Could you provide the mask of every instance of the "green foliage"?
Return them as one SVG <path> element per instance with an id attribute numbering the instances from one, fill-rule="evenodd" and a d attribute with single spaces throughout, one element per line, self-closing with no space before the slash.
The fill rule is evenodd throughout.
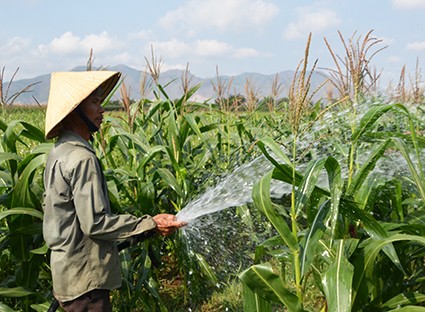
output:
<path id="1" fill-rule="evenodd" d="M 1 168 L 2 194 L 0 213 L 0 221 L 2 225 L 0 235 L 3 259 L 7 262 L 14 263 L 14 271 L 4 272 L 5 276 L 1 284 L 3 288 L 1 296 L 12 298 L 16 297 L 24 299 L 17 302 L 16 307 L 23 310 L 29 310 L 31 301 L 38 297 L 42 298 L 47 289 L 41 290 L 42 286 L 39 275 L 43 273 L 43 263 L 46 259 L 47 249 L 43 248 L 44 244 L 41 231 L 42 211 L 41 213 L 42 187 L 42 171 L 50 145 L 45 145 L 43 132 L 39 129 L 26 122 L 10 121 L 8 125 L 0 124 L 1 128 L 4 132 L 1 138 L 0 164 Z M 21 156 L 21 146 L 29 147 L 25 140 L 32 140 L 37 142 L 40 146 L 27 154 Z"/>
<path id="2" fill-rule="evenodd" d="M 423 252 L 424 248 L 422 215 L 424 206 L 423 191 L 423 173 L 421 148 L 425 145 L 417 138 L 415 120 L 404 105 L 397 104 L 373 106 L 363 115 L 351 136 L 350 147 L 353 152 L 313 159 L 305 166 L 302 173 L 296 168 L 297 162 L 291 161 L 286 157 L 282 147 L 269 138 L 260 140 L 258 144 L 267 158 L 274 164 L 274 168 L 257 183 L 253 190 L 254 204 L 267 218 L 278 234 L 272 244 L 260 244 L 256 264 L 239 275 L 242 281 L 255 293 L 270 302 L 279 303 L 290 311 L 297 311 L 307 306 L 306 285 L 311 281 L 321 291 L 325 304 L 321 307 L 330 311 L 389 311 L 401 307 L 409 311 L 424 301 L 423 276 Z M 412 176 L 401 181 L 385 172 L 379 173 L 388 153 L 398 153 L 397 164 L 406 163 L 406 171 Z M 270 197 L 270 185 L 277 180 L 292 185 L 292 207 L 281 205 Z M 383 132 L 384 128 L 378 123 L 385 115 L 395 113 L 394 124 L 405 119 L 408 133 L 403 139 L 392 131 Z M 318 180 L 327 175 L 326 188 Z M 356 162 L 355 171 L 344 167 Z M 260 263 L 271 257 L 276 261 Z M 360 163 L 358 156 L 367 153 Z M 378 140 L 376 134 L 376 129 L 380 129 Z M 368 141 L 370 137 L 374 137 L 373 142 Z M 288 268 L 292 273 L 286 274 Z"/>
<path id="3" fill-rule="evenodd" d="M 242 256 L 236 260 L 242 272 L 228 272 L 224 280 L 213 267 L 211 256 L 194 251 L 181 233 L 165 239 L 152 239 L 120 253 L 124 287 L 113 292 L 113 305 L 123 311 L 149 310 L 154 311 L 173 311 L 177 306 L 182 309 L 214 309 L 213 301 L 226 299 L 213 299 L 217 285 L 225 286 L 238 273 L 243 284 L 242 290 L 244 311 L 306 310 L 322 308 L 331 311 L 390 311 L 400 307 L 407 309 L 419 308 L 425 299 L 423 257 L 425 231 L 423 212 L 425 197 L 424 171 L 422 165 L 424 141 L 418 134 L 424 122 L 401 104 L 379 105 L 364 104 L 355 111 L 364 113 L 354 126 L 350 117 L 335 109 L 328 109 L 323 116 L 318 102 L 303 118 L 302 130 L 295 139 L 283 113 L 252 112 L 232 113 L 216 110 L 208 105 L 190 102 L 190 97 L 199 87 L 190 88 L 185 95 L 175 100 L 169 99 L 163 86 L 158 86 L 157 99 L 132 102 L 128 111 L 108 113 L 101 131 L 95 135 L 93 144 L 105 172 L 113 210 L 118 213 L 146 214 L 177 213 L 221 176 L 262 153 L 275 166 L 256 183 L 252 193 L 255 210 L 247 206 L 239 207 L 233 212 L 242 224 L 234 230 L 240 237 L 234 241 L 227 233 L 211 234 L 233 248 L 248 247 L 247 237 L 258 241 L 249 267 L 244 266 Z M 45 158 L 53 144 L 45 141 L 42 126 L 43 109 L 26 113 L 14 108 L 15 117 L 3 113 L 0 147 L 0 284 L 1 310 L 45 311 L 52 296 L 47 250 L 41 235 L 43 176 Z M 271 196 L 271 187 L 277 181 L 290 186 L 289 191 L 277 198 Z M 265 227 L 272 226 L 273 235 L 264 241 L 256 232 L 258 221 Z M 225 306 L 236 311 L 242 306 L 226 302 Z M 397 171 L 394 161 L 404 166 L 406 171 Z M 265 218 L 255 218 L 257 209 Z M 395 174 L 384 174 L 391 169 Z"/>
<path id="4" fill-rule="evenodd" d="M 104 166 L 113 208 L 116 212 L 140 215 L 145 214 L 169 213 L 176 214 L 192 199 L 210 184 L 214 176 L 218 176 L 226 169 L 239 164 L 252 157 L 248 148 L 253 144 L 252 127 L 244 120 L 244 116 L 235 116 L 213 111 L 205 111 L 206 106 L 189 102 L 190 97 L 200 86 L 190 89 L 182 98 L 170 100 L 162 86 L 158 85 L 158 90 L 165 99 L 149 100 L 144 99 L 130 107 L 130 116 L 126 119 L 118 117 L 109 117 L 99 134 L 95 136 L 94 145 Z M 160 284 L 157 275 L 161 273 L 160 264 L 164 257 L 160 256 L 158 251 L 166 255 L 166 259 L 176 259 L 176 263 L 168 263 L 174 271 L 174 275 L 191 282 L 192 287 L 182 286 L 184 297 L 179 299 L 184 304 L 198 305 L 218 282 L 214 272 L 203 255 L 190 250 L 185 241 L 179 234 L 170 239 L 150 241 L 147 246 L 140 246 L 123 260 L 124 267 L 130 266 L 124 277 L 124 282 L 126 291 L 122 291 L 116 301 L 119 306 L 126 306 L 129 310 L 141 302 L 147 302 L 151 310 L 155 309 L 159 311 L 167 309 L 158 296 Z M 133 295 L 139 292 L 140 296 Z"/>
<path id="5" fill-rule="evenodd" d="M 268 263 L 261 264 L 257 264 L 252 266 L 241 274 L 241 278 L 244 283 L 259 296 L 267 299 L 272 302 L 280 302 L 286 306 L 291 311 L 303 311 L 301 305 L 299 298 L 288 289 L 278 274 L 274 273 L 272 266 Z"/>

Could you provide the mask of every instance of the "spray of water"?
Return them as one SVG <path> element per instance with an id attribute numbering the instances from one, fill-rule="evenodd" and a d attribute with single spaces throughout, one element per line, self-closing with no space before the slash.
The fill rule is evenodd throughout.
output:
<path id="1" fill-rule="evenodd" d="M 271 170 L 272 166 L 268 160 L 264 156 L 260 156 L 252 161 L 239 167 L 220 182 L 216 186 L 209 189 L 199 197 L 192 201 L 176 215 L 178 220 L 189 222 L 204 215 L 214 213 L 230 207 L 237 207 L 252 201 L 251 194 L 254 183 L 260 179 L 267 171 Z"/>
<path id="2" fill-rule="evenodd" d="M 252 264 L 252 256 L 257 245 L 276 234 L 271 226 L 257 210 L 251 208 L 253 186 L 265 174 L 274 167 L 263 155 L 241 166 L 221 180 L 218 184 L 211 188 L 191 202 L 177 214 L 177 219 L 189 222 L 187 227 L 182 228 L 182 232 L 189 254 L 201 254 L 217 276 L 219 283 L 215 286 L 220 288 L 220 283 L 226 283 L 230 274 L 240 271 Z M 407 171 L 406 163 L 398 153 L 391 153 L 381 160 L 374 170 L 374 172 L 390 180 L 394 175 L 403 177 Z M 332 143 L 323 140 L 313 145 L 309 144 L 315 141 L 317 137 L 313 136 L 300 143 L 300 149 L 309 148 L 312 155 L 319 157 L 334 156 L 341 165 L 345 163 L 345 156 Z M 271 191 L 271 197 L 278 199 L 290 193 L 292 189 L 290 184 L 272 180 Z M 333 127 L 331 118 L 322 123 L 318 125 L 319 129 L 312 129 L 312 133 L 325 131 L 321 128 L 332 129 L 333 134 L 339 127 Z M 328 188 L 328 178 L 325 171 L 318 181 L 318 186 Z M 366 161 L 369 156 L 367 150 L 358 156 L 359 163 Z M 246 224 L 240 212 L 248 213 L 252 224 Z M 304 172 L 306 164 L 299 164 L 297 168 L 299 172 Z M 342 167 L 342 175 L 346 177 L 346 168 Z M 190 286 L 191 271 L 189 275 L 188 285 Z M 240 210 L 244 204 L 249 208 Z"/>

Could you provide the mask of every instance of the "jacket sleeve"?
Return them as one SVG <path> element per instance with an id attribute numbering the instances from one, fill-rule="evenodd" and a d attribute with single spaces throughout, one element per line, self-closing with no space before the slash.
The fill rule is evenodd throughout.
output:
<path id="1" fill-rule="evenodd" d="M 81 229 L 85 235 L 93 238 L 105 240 L 117 240 L 124 239 L 156 229 L 156 224 L 152 217 L 146 215 L 141 218 L 126 214 L 115 215 L 111 214 L 108 194 L 101 167 L 97 158 L 94 156 L 84 159 L 80 159 L 76 164 L 71 175 L 70 179 L 73 196 L 73 200 L 77 216 Z"/>

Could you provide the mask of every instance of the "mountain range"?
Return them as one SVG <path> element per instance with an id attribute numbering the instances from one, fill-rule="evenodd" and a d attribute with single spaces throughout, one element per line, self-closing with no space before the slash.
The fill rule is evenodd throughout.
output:
<path id="1" fill-rule="evenodd" d="M 234 95 L 241 95 L 246 96 L 245 86 L 248 79 L 258 99 L 271 95 L 273 80 L 278 76 L 281 87 L 280 97 L 286 97 L 295 72 L 290 70 L 287 70 L 268 75 L 257 73 L 245 73 L 233 76 L 218 75 L 220 77 L 201 78 L 196 76 L 189 72 L 188 75 L 191 87 L 200 84 L 201 86 L 191 98 L 191 100 L 202 102 L 206 101 L 210 101 L 216 98 L 217 94 L 213 87 L 218 85 L 218 78 L 226 87 L 225 98 Z M 9 96 L 21 90 L 30 84 L 34 84 L 29 91 L 21 94 L 14 103 L 17 104 L 43 104 L 47 103 L 50 84 L 50 74 L 45 74 L 29 79 L 14 80 L 10 85 L 8 92 Z M 180 98 L 183 94 L 182 87 L 182 81 L 185 71 L 175 69 L 166 71 L 160 73 L 159 82 L 164 88 L 170 99 Z M 107 70 L 117 71 L 121 72 L 132 99 L 140 99 L 140 84 L 142 75 L 142 71 L 123 65 L 117 65 L 112 67 L 108 67 Z M 323 73 L 318 72 L 314 72 L 312 76 L 311 85 L 311 90 L 315 90 L 326 79 Z M 85 67 L 81 66 L 73 69 L 70 71 L 85 71 Z M 9 86 L 9 82 L 2 84 L 4 93 Z M 318 95 L 320 97 L 326 91 L 322 88 Z M 147 97 L 152 99 L 154 93 L 150 92 Z M 119 96 L 119 92 L 116 92 L 116 96 Z"/>

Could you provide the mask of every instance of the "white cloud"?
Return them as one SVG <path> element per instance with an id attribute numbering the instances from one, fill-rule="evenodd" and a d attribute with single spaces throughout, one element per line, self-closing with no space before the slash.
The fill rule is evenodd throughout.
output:
<path id="1" fill-rule="evenodd" d="M 186 4 L 179 8 L 166 14 L 159 22 L 161 26 L 168 30 L 181 30 L 182 27 L 187 35 L 193 35 L 203 29 L 216 29 L 220 31 L 237 31 L 254 26 L 256 28 L 260 27 L 264 24 L 268 23 L 279 14 L 279 8 L 273 3 L 263 0 L 203 0 L 205 1 L 189 0 Z"/>
<path id="2" fill-rule="evenodd" d="M 402 62 L 402 58 L 400 56 L 392 55 L 394 56 L 390 56 L 386 58 L 386 61 L 391 64 L 396 64 Z"/>
<path id="3" fill-rule="evenodd" d="M 186 70 L 187 64 L 188 63 L 182 64 L 170 64 L 166 62 L 165 61 L 162 65 L 161 69 L 163 72 L 169 70 L 177 69 L 182 70 Z"/>
<path id="4" fill-rule="evenodd" d="M 92 48 L 97 53 L 116 50 L 122 47 L 123 43 L 115 37 L 111 37 L 107 32 L 103 32 L 99 34 L 91 34 L 86 36 L 82 39 L 80 43 L 81 47 L 85 49 L 86 51 Z"/>
<path id="5" fill-rule="evenodd" d="M 128 52 L 128 51 L 124 51 L 116 54 L 108 54 L 97 57 L 95 57 L 95 67 L 100 66 L 106 68 L 117 65 L 122 64 L 139 70 L 145 68 L 146 63 L 144 58 L 134 54 Z"/>
<path id="6" fill-rule="evenodd" d="M 309 8 L 300 8 L 299 11 L 297 21 L 289 24 L 285 30 L 283 35 L 285 39 L 291 39 L 306 38 L 309 32 L 317 33 L 336 26 L 341 23 L 341 19 L 337 16 L 336 12 L 329 9 L 317 9 L 313 10 Z"/>
<path id="7" fill-rule="evenodd" d="M 190 46 L 184 42 L 180 40 L 174 38 L 168 41 L 161 41 L 163 42 L 157 41 L 151 42 L 146 48 L 146 55 L 151 55 L 151 46 L 153 49 L 154 54 L 159 56 L 166 55 L 168 58 L 175 59 L 191 54 L 192 50 Z"/>
<path id="8" fill-rule="evenodd" d="M 130 33 L 128 34 L 128 38 L 131 40 L 146 40 L 152 37 L 152 31 L 150 30 L 142 30 L 138 32 Z"/>
<path id="9" fill-rule="evenodd" d="M 425 0 L 393 0 L 392 2 L 394 7 L 397 9 L 424 9 L 425 7 Z"/>
<path id="10" fill-rule="evenodd" d="M 58 38 L 54 38 L 51 42 L 48 47 L 49 50 L 55 53 L 62 54 L 66 54 L 71 53 L 77 50 L 78 50 L 78 45 L 80 41 L 79 37 L 74 35 L 70 32 L 67 32 L 63 34 Z"/>
<path id="11" fill-rule="evenodd" d="M 132 57 L 123 52 L 124 43 L 105 32 L 98 34 L 91 34 L 81 37 L 70 32 L 65 32 L 60 36 L 52 39 L 50 42 L 33 44 L 31 39 L 16 37 L 5 40 L 3 45 L 0 44 L 0 59 L 7 59 L 7 67 L 14 68 L 20 67 L 22 69 L 19 73 L 20 78 L 29 77 L 43 73 L 60 70 L 69 70 L 78 65 L 85 65 L 89 57 L 90 49 L 93 49 L 93 55 L 95 62 L 95 66 L 104 66 L 115 65 L 118 63 L 124 63 Z"/>
<path id="12" fill-rule="evenodd" d="M 28 49 L 32 41 L 28 38 L 16 37 L 14 37 L 7 40 L 5 44 L 0 46 L 0 55 L 5 56 L 16 55 L 16 53 L 22 53 L 23 51 Z"/>
<path id="13" fill-rule="evenodd" d="M 128 65 L 134 63 L 134 57 L 126 51 L 124 52 L 109 56 L 103 58 L 103 60 L 107 62 L 107 64 L 115 65 L 118 64 L 123 64 Z"/>
<path id="14" fill-rule="evenodd" d="M 123 46 L 123 43 L 116 38 L 110 36 L 107 32 L 103 32 L 99 34 L 89 34 L 82 38 L 76 35 L 71 32 L 66 32 L 58 38 L 54 38 L 51 43 L 46 46 L 40 46 L 39 50 L 43 51 L 44 50 L 57 54 L 71 54 L 81 52 L 87 54 L 90 49 L 93 49 L 94 53 L 99 53 L 117 50 L 119 48 Z"/>
<path id="15" fill-rule="evenodd" d="M 4 77 L 5 81 L 9 80 L 14 75 L 16 70 L 19 70 L 16 74 L 15 80 L 23 78 L 22 71 L 28 63 L 33 63 L 28 61 L 33 59 L 27 56 L 30 51 L 31 40 L 28 38 L 24 38 L 16 36 L 11 38 L 5 39 L 0 38 L 0 67 L 4 72 Z"/>
<path id="16" fill-rule="evenodd" d="M 256 57 L 261 56 L 261 53 L 255 49 L 251 48 L 240 48 L 242 49 L 238 49 L 235 53 L 235 57 L 238 58 L 245 58 Z"/>
<path id="17" fill-rule="evenodd" d="M 39 45 L 38 45 L 34 52 L 35 55 L 44 56 L 48 55 L 49 51 L 49 49 L 47 45 L 41 44 Z"/>
<path id="18" fill-rule="evenodd" d="M 422 42 L 414 42 L 407 44 L 407 50 L 414 51 L 425 51 L 425 41 L 420 41 Z"/>
<path id="19" fill-rule="evenodd" d="M 232 53 L 233 48 L 228 44 L 217 40 L 197 40 L 194 45 L 195 49 L 195 53 L 199 56 L 205 57 L 218 56 L 223 55 L 228 53 Z"/>
<path id="20" fill-rule="evenodd" d="M 197 41 L 187 43 L 175 38 L 169 41 L 159 42 L 153 42 L 149 44 L 149 56 L 150 54 L 150 47 L 153 47 L 154 53 L 159 57 L 166 56 L 166 61 L 171 60 L 177 60 L 186 61 L 195 58 L 211 58 L 218 57 L 241 58 L 256 57 L 263 54 L 252 48 L 236 48 L 229 44 L 228 43 L 216 40 L 195 40 Z M 146 49 L 146 53 L 148 53 L 147 48 Z"/>

